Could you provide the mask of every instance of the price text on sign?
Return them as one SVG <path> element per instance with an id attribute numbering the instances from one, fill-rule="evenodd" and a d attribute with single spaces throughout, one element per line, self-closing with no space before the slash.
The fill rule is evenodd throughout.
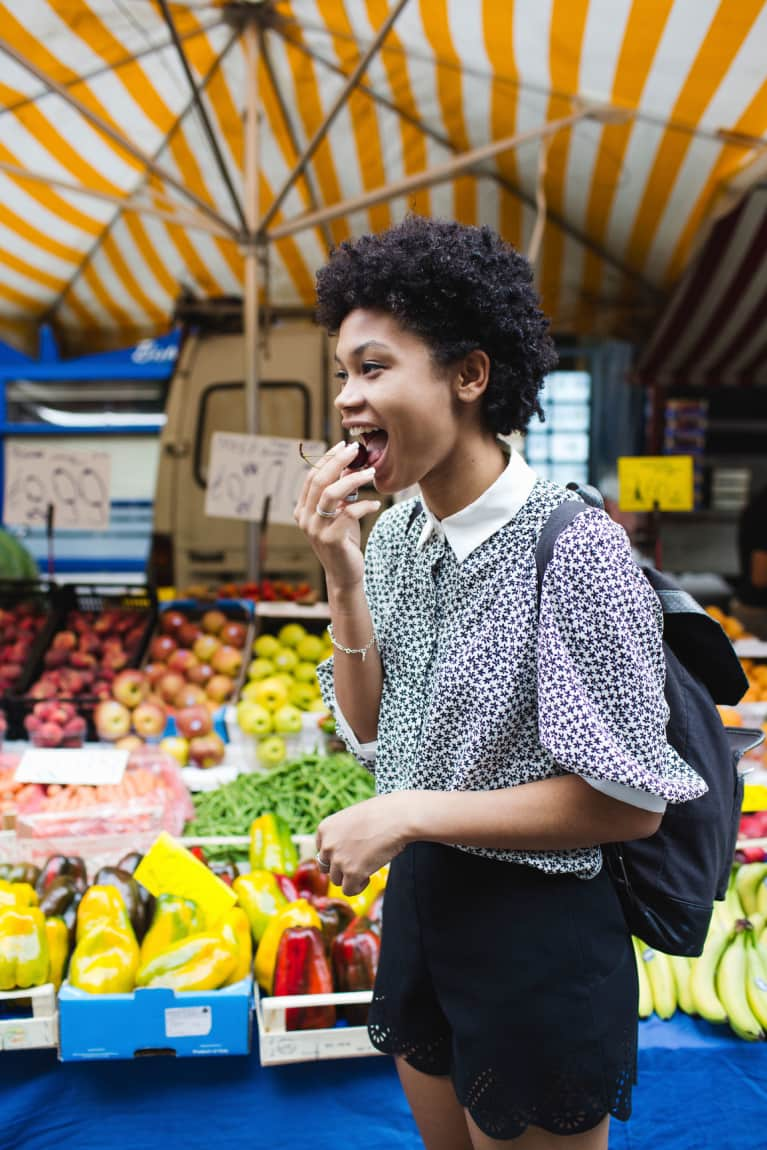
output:
<path id="1" fill-rule="evenodd" d="M 668 456 L 622 457 L 618 459 L 619 508 L 626 511 L 692 511 L 694 506 L 693 456 L 670 455 Z"/>
<path id="2" fill-rule="evenodd" d="M 207 483 L 205 510 L 207 516 L 258 521 L 263 517 L 265 502 L 268 497 L 268 523 L 294 525 L 293 513 L 308 466 L 299 455 L 299 439 L 217 432 L 212 437 Z M 310 458 L 321 457 L 327 446 L 322 441 L 304 441 L 304 451 Z"/>
<path id="3" fill-rule="evenodd" d="M 67 785 L 116 785 L 121 782 L 130 752 L 114 748 L 84 749 L 64 748 L 30 748 L 24 752 L 15 773 L 16 782 Z"/>
<path id="4" fill-rule="evenodd" d="M 54 529 L 103 531 L 109 527 L 110 509 L 110 457 L 106 452 L 66 451 L 53 446 L 12 442 L 5 445 L 4 521 L 8 524 L 38 526 L 45 525 L 48 505 L 54 505 Z"/>

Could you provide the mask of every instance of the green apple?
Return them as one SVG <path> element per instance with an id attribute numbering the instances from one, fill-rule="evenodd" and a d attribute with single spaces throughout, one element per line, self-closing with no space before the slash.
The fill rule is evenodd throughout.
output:
<path id="1" fill-rule="evenodd" d="M 323 640 L 319 636 L 308 634 L 296 644 L 296 652 L 300 660 L 310 662 L 315 664 L 320 661 L 324 648 Z"/>
<path id="2" fill-rule="evenodd" d="M 244 684 L 241 693 L 241 699 L 245 700 L 252 703 L 257 703 L 261 702 L 259 689 L 260 683 L 264 680 L 251 680 Z"/>
<path id="3" fill-rule="evenodd" d="M 272 734 L 259 741 L 256 752 L 258 760 L 264 767 L 274 767 L 280 764 L 286 756 L 287 750 L 285 742 L 279 735 Z"/>
<path id="4" fill-rule="evenodd" d="M 282 647 L 273 657 L 274 664 L 278 671 L 288 672 L 292 672 L 299 662 L 299 659 L 296 651 L 289 647 Z"/>
<path id="5" fill-rule="evenodd" d="M 273 713 L 288 702 L 288 687 L 279 679 L 275 675 L 257 682 L 253 692 L 254 698 L 247 700 L 258 703 Z"/>
<path id="6" fill-rule="evenodd" d="M 271 659 L 281 646 L 280 642 L 274 635 L 264 634 L 257 637 L 254 641 L 252 647 L 253 654 L 259 657 Z"/>
<path id="7" fill-rule="evenodd" d="M 316 664 L 312 662 L 304 661 L 298 663 L 293 672 L 293 676 L 296 681 L 307 683 L 313 683 L 317 681 L 316 668 Z"/>
<path id="8" fill-rule="evenodd" d="M 251 680 L 260 680 L 268 677 L 274 673 L 276 669 L 272 660 L 264 657 L 257 657 L 249 663 L 247 670 L 247 677 Z"/>
<path id="9" fill-rule="evenodd" d="M 301 712 L 297 707 L 289 703 L 283 706 L 274 712 L 273 718 L 275 731 L 285 734 L 286 733 L 295 734 L 302 730 L 303 722 Z"/>
<path id="10" fill-rule="evenodd" d="M 311 684 L 304 682 L 296 681 L 290 690 L 289 695 L 290 703 L 301 710 L 305 711 L 309 710 L 316 696 L 315 688 Z"/>
<path id="11" fill-rule="evenodd" d="M 278 638 L 280 643 L 288 647 L 296 647 L 299 642 L 307 636 L 307 630 L 302 624 L 295 622 L 283 625 L 278 632 Z"/>
<path id="12" fill-rule="evenodd" d="M 273 678 L 282 683 L 289 692 L 295 680 L 293 674 L 284 670 L 279 672 L 276 672 Z"/>
<path id="13" fill-rule="evenodd" d="M 237 721 L 242 731 L 250 735 L 263 736 L 268 735 L 273 730 L 273 724 L 271 712 L 267 708 L 256 702 L 245 700 L 238 702 L 236 709 Z"/>

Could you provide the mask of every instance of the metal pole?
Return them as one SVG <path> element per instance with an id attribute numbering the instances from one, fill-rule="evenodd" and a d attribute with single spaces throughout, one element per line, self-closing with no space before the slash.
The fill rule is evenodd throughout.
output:
<path id="1" fill-rule="evenodd" d="M 244 366 L 246 433 L 258 434 L 259 341 L 259 282 L 258 249 L 256 238 L 259 214 L 258 197 L 258 132 L 259 95 L 258 84 L 259 46 L 256 21 L 249 21 L 244 28 L 243 36 L 246 65 L 246 100 L 244 178 L 244 208 L 248 232 L 248 238 L 244 254 L 244 289 L 243 312 L 244 336 Z M 248 580 L 259 579 L 259 560 L 260 530 L 259 521 L 248 522 L 246 554 Z"/>

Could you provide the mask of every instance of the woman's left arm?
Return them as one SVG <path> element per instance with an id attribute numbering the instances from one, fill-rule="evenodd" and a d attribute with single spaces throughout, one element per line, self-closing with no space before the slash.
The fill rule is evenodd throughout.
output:
<path id="1" fill-rule="evenodd" d="M 596 790 L 576 775 L 567 775 L 522 784 L 516 787 L 490 791 L 400 791 L 361 802 L 322 821 L 317 834 L 318 851 L 331 863 L 331 879 L 351 895 L 365 888 L 369 875 L 393 858 L 411 842 L 426 841 L 520 851 L 566 850 L 650 836 L 658 828 L 662 815 L 620 801 Z"/>

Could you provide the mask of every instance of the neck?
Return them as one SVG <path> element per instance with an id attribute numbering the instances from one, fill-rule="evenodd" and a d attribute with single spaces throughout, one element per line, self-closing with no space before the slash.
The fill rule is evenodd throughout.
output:
<path id="1" fill-rule="evenodd" d="M 459 440 L 446 458 L 419 483 L 425 501 L 432 514 L 440 520 L 454 514 L 475 501 L 500 477 L 509 462 L 494 435 L 487 433 L 472 439 Z"/>

